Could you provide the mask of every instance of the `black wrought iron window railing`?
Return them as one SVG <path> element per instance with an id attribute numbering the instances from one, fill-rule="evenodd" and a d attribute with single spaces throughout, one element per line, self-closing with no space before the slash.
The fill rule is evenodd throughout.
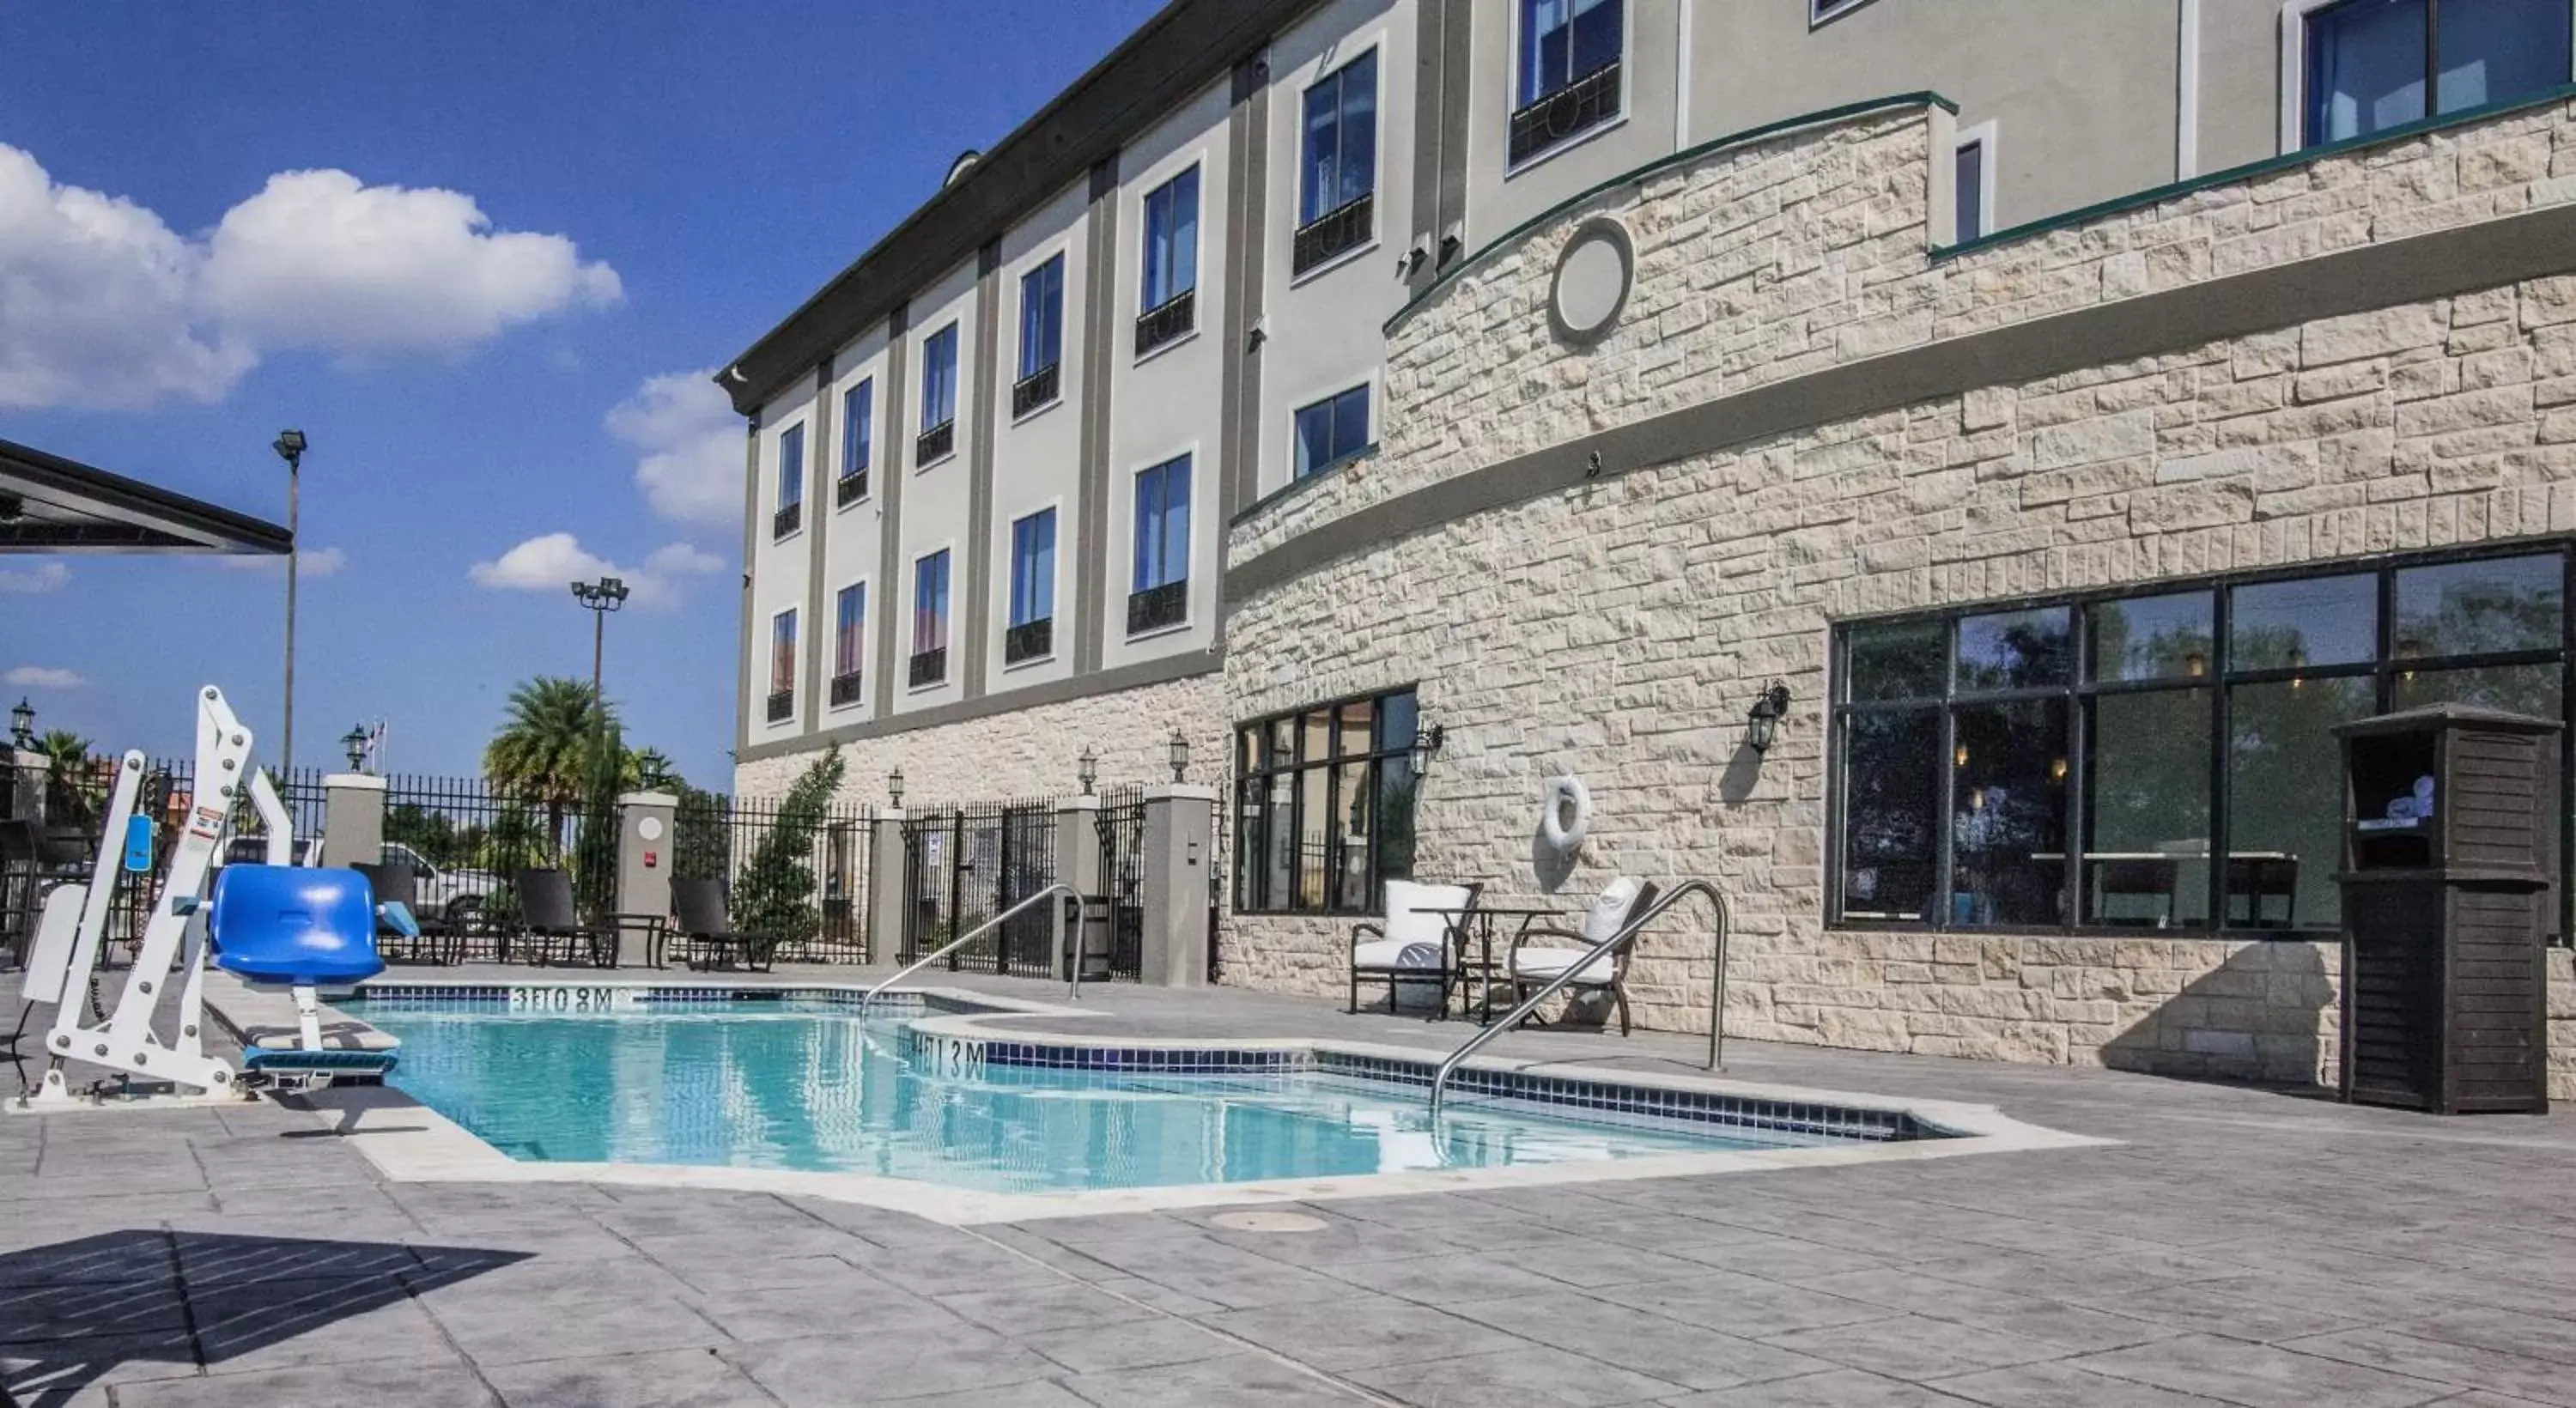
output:
<path id="1" fill-rule="evenodd" d="M 1136 325 L 1136 355 L 1141 356 L 1186 335 L 1195 328 L 1195 288 L 1181 292 L 1140 316 Z"/>
<path id="2" fill-rule="evenodd" d="M 1131 593 L 1128 605 L 1128 633 L 1134 635 L 1180 624 L 1186 619 L 1188 583 L 1185 578 Z"/>
<path id="3" fill-rule="evenodd" d="M 836 484 L 835 497 L 835 507 L 845 507 L 866 498 L 869 490 L 869 471 L 864 467 L 840 476 Z"/>
<path id="4" fill-rule="evenodd" d="M 915 466 L 925 465 L 953 454 L 955 446 L 955 421 L 951 419 L 925 430 L 916 438 Z"/>
<path id="5" fill-rule="evenodd" d="M 780 506 L 773 514 L 773 538 L 782 538 L 796 532 L 801 526 L 801 501 Z"/>
<path id="6" fill-rule="evenodd" d="M 766 697 L 765 720 L 772 724 L 787 721 L 793 714 L 793 689 L 773 691 Z"/>
<path id="7" fill-rule="evenodd" d="M 1517 164 L 1619 116 L 1622 107 L 1622 64 L 1616 59 L 1512 113 L 1508 141 L 1508 162 Z"/>
<path id="8" fill-rule="evenodd" d="M 1006 633 L 1004 647 L 1005 664 L 1013 664 L 1045 657 L 1052 653 L 1052 618 L 1043 618 L 1009 627 Z"/>
<path id="9" fill-rule="evenodd" d="M 1024 416 L 1057 400 L 1060 393 L 1061 363 L 1053 363 L 1016 382 L 1013 389 L 1013 414 L 1015 418 Z"/>
<path id="10" fill-rule="evenodd" d="M 829 682 L 829 701 L 832 706 L 837 707 L 859 702 L 863 694 L 863 676 L 861 671 L 854 670 L 836 675 Z"/>
<path id="11" fill-rule="evenodd" d="M 920 687 L 943 682 L 946 677 L 947 651 L 945 647 L 912 653 L 909 659 L 908 682 L 911 687 Z"/>
<path id="12" fill-rule="evenodd" d="M 1292 274 L 1300 274 L 1365 244 L 1373 234 L 1374 196 L 1361 196 L 1321 216 L 1298 230 L 1294 236 L 1292 252 Z"/>

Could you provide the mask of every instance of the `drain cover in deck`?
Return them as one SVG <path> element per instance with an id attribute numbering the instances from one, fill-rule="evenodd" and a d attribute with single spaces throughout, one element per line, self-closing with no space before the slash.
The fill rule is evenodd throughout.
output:
<path id="1" fill-rule="evenodd" d="M 1214 1214 L 1209 1220 L 1215 1226 L 1236 1231 L 1266 1233 L 1310 1232 L 1323 1230 L 1328 1224 L 1323 1220 L 1303 1213 L 1268 1210 L 1248 1210 Z"/>

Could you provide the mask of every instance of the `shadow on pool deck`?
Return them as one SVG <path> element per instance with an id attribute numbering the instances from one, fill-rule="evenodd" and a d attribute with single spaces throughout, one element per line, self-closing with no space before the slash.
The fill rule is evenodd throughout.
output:
<path id="1" fill-rule="evenodd" d="M 131 1228 L 0 1254 L 0 1400 L 21 1408 L 73 1403 L 91 1383 L 148 1363 L 217 1371 L 308 1335 L 369 1334 L 361 1319 L 419 1295 L 528 1259 L 530 1252 Z"/>

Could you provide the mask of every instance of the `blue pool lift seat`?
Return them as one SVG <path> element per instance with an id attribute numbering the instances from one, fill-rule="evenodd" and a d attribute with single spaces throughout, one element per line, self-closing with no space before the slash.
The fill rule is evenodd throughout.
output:
<path id="1" fill-rule="evenodd" d="M 238 864 L 224 868 L 215 885 L 208 930 L 217 966 L 251 982 L 315 987 L 350 984 L 375 976 L 386 968 L 375 943 L 376 916 L 373 898 L 364 875 L 344 869 Z"/>

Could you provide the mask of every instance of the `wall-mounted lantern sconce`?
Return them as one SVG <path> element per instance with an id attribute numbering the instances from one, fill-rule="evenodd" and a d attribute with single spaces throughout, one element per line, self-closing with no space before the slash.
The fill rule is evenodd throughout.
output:
<path id="1" fill-rule="evenodd" d="M 1441 751 L 1445 743 L 1445 726 L 1435 723 L 1427 729 L 1418 731 L 1410 751 L 1410 763 L 1412 774 L 1417 780 L 1426 775 L 1432 759 Z"/>
<path id="2" fill-rule="evenodd" d="M 1093 795 L 1097 776 L 1098 759 L 1096 752 L 1087 744 L 1078 759 L 1078 780 L 1084 797 Z"/>
<path id="3" fill-rule="evenodd" d="M 1790 693 L 1785 683 L 1775 680 L 1760 693 L 1748 713 L 1746 744 L 1757 754 L 1766 753 L 1775 741 L 1780 720 L 1784 717 L 1790 702 Z"/>
<path id="4" fill-rule="evenodd" d="M 887 787 L 892 806 L 899 809 L 902 805 L 904 790 L 904 774 L 899 765 L 891 770 L 887 778 Z"/>
<path id="5" fill-rule="evenodd" d="M 1182 730 L 1175 726 L 1168 747 L 1174 783 L 1178 784 L 1184 781 L 1190 753 L 1189 743 Z"/>

